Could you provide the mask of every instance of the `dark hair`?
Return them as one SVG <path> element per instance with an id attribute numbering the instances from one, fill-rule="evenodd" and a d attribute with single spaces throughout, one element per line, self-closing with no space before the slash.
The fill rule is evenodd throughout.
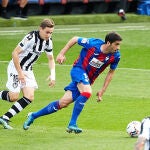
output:
<path id="1" fill-rule="evenodd" d="M 55 25 L 54 21 L 51 19 L 45 19 L 41 22 L 40 27 L 44 29 L 44 28 L 49 27 L 49 28 L 53 28 Z"/>
<path id="2" fill-rule="evenodd" d="M 108 33 L 105 37 L 105 42 L 106 44 L 109 40 L 110 43 L 112 43 L 116 41 L 122 41 L 122 39 L 120 35 L 118 33 L 114 32 L 112 32 Z"/>

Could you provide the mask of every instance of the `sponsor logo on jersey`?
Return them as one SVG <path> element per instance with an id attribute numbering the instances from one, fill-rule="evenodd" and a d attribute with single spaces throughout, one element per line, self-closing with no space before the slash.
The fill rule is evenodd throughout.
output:
<path id="1" fill-rule="evenodd" d="M 105 62 L 102 62 L 99 60 L 95 58 L 91 58 L 93 59 L 89 62 L 90 65 L 96 68 L 100 68 L 104 63 Z"/>
<path id="2" fill-rule="evenodd" d="M 109 59 L 108 55 L 105 59 L 105 61 L 108 61 Z"/>

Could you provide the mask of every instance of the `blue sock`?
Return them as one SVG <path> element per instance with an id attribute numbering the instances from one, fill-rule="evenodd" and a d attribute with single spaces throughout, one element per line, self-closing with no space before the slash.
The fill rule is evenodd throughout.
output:
<path id="1" fill-rule="evenodd" d="M 40 110 L 36 112 L 34 112 L 32 113 L 32 117 L 35 119 L 41 116 L 42 116 L 46 115 L 51 114 L 59 110 L 60 109 L 59 105 L 59 101 L 55 101 L 53 102 L 52 102 L 45 107 Z"/>
<path id="2" fill-rule="evenodd" d="M 74 125 L 76 126 L 76 124 L 78 117 L 82 110 L 85 104 L 85 103 L 88 99 L 88 98 L 82 95 L 80 95 L 76 100 L 74 106 L 71 119 L 69 125 L 69 126 Z"/>

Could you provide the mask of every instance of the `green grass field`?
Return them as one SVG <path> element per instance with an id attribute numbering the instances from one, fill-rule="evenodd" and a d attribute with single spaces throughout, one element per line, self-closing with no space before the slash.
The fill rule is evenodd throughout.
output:
<path id="1" fill-rule="evenodd" d="M 121 53 L 122 55 L 120 63 L 115 75 L 110 85 L 105 94 L 101 103 L 96 103 L 96 93 L 102 86 L 107 70 L 97 79 L 93 88 L 93 95 L 87 103 L 79 119 L 78 124 L 83 130 L 83 133 L 78 135 L 65 133 L 65 130 L 68 124 L 70 118 L 73 105 L 54 114 L 42 117 L 36 120 L 28 131 L 23 131 L 22 126 L 28 112 L 35 111 L 48 104 L 48 103 L 61 97 L 64 93 L 63 89 L 70 81 L 69 71 L 74 60 L 78 55 L 80 49 L 79 45 L 74 47 L 67 53 L 67 62 L 63 65 L 56 65 L 57 80 L 55 88 L 49 88 L 46 79 L 49 73 L 48 67 L 46 63 L 47 59 L 44 54 L 34 66 L 34 71 L 40 88 L 35 93 L 35 101 L 23 111 L 12 119 L 11 125 L 14 127 L 14 130 L 4 130 L 0 125 L 0 150 L 66 150 L 131 150 L 133 149 L 136 138 L 130 138 L 126 132 L 126 127 L 129 122 L 133 120 L 140 120 L 144 117 L 150 115 L 149 107 L 150 105 L 150 63 L 149 59 L 150 55 L 149 51 L 150 49 L 149 41 L 150 29 L 150 23 L 122 23 L 120 24 L 110 24 L 66 25 L 56 25 L 53 35 L 54 49 L 55 57 L 63 46 L 71 37 L 76 35 L 78 36 L 104 38 L 105 34 L 110 31 L 117 31 L 122 35 L 123 39 L 121 47 Z M 5 89 L 5 83 L 7 79 L 6 72 L 8 62 L 11 58 L 11 53 L 13 49 L 23 36 L 28 32 L 32 30 L 36 30 L 38 27 L 32 26 L 34 27 L 14 27 L 0 28 L 0 90 Z M 0 100 L 0 115 L 6 112 L 12 104 Z"/>

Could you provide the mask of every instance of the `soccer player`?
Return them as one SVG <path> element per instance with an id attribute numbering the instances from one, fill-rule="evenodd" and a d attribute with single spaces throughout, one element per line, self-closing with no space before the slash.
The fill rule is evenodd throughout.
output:
<path id="1" fill-rule="evenodd" d="M 68 42 L 60 52 L 57 57 L 56 60 L 59 64 L 61 64 L 66 60 L 65 55 L 68 50 L 74 45 L 77 43 L 82 47 L 81 51 L 78 58 L 75 61 L 71 70 L 71 75 L 72 81 L 69 85 L 64 88 L 65 92 L 65 94 L 58 100 L 52 102 L 42 109 L 36 112 L 31 112 L 33 113 L 28 114 L 28 117 L 23 126 L 24 129 L 27 130 L 36 118 L 56 112 L 62 108 L 66 107 L 73 102 L 74 102 L 74 106 L 71 119 L 67 129 L 67 132 L 81 133 L 82 129 L 78 128 L 77 124 L 77 120 L 86 102 L 90 97 L 92 93 L 92 89 L 91 86 L 94 82 L 97 77 L 104 71 L 106 67 L 110 65 L 110 68 L 107 75 L 102 88 L 97 92 L 98 100 L 97 99 L 98 102 L 102 100 L 102 97 L 112 78 L 120 60 L 120 54 L 119 50 L 122 39 L 120 35 L 115 32 L 111 32 L 106 35 L 105 40 L 106 41 L 104 41 L 100 39 L 91 38 L 75 37 L 71 38 Z"/>
<path id="2" fill-rule="evenodd" d="M 37 82 L 36 82 L 32 68 L 33 65 L 43 52 L 45 52 L 47 56 L 48 60 L 48 64 L 50 69 L 50 73 L 49 80 L 50 78 L 49 86 L 52 87 L 55 85 L 55 63 L 53 55 L 53 46 L 52 39 L 51 37 L 54 30 L 54 24 L 53 20 L 49 19 L 44 19 L 41 23 L 38 31 L 32 31 L 26 35 L 16 47 L 12 53 L 12 59 L 9 63 L 7 72 L 8 76 L 8 80 L 6 84 L 8 90 L 6 90 L 0 91 L 0 99 L 4 100 L 8 102 L 15 102 L 12 106 L 4 115 L 0 117 L 0 124 L 6 129 L 13 129 L 9 124 L 9 120 L 14 116 L 24 109 L 27 106 L 34 100 L 34 92 L 36 88 L 38 88 Z M 23 97 L 18 100 L 20 91 L 22 91 Z"/>
<path id="3" fill-rule="evenodd" d="M 143 119 L 141 123 L 141 131 L 138 137 L 137 141 L 135 145 L 135 150 L 144 150 L 142 149 L 147 150 L 149 150 L 150 148 L 150 117 L 147 117 Z"/>

